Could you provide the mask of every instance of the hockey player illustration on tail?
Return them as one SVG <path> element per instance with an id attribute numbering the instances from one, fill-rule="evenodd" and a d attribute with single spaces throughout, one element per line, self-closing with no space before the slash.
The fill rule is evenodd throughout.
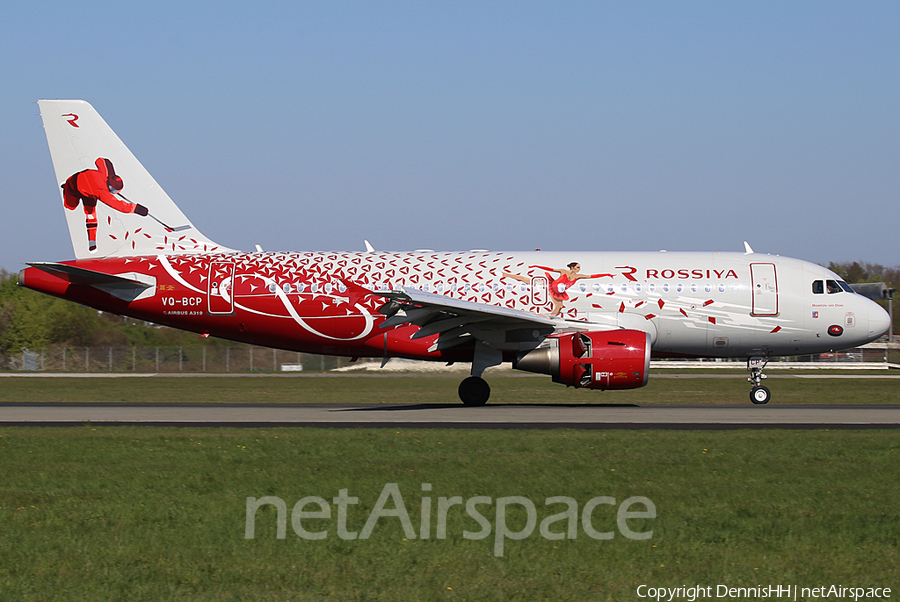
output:
<path id="1" fill-rule="evenodd" d="M 120 212 L 127 214 L 131 213 L 143 216 L 148 216 L 148 209 L 142 205 L 117 198 L 124 185 L 123 179 L 116 174 L 112 162 L 108 159 L 100 157 L 95 160 L 96 169 L 87 169 L 76 173 L 69 177 L 62 186 L 65 207 L 70 210 L 76 210 L 80 202 L 85 212 L 89 251 L 94 252 L 97 247 L 97 231 L 98 227 L 97 202 L 99 201 Z"/>

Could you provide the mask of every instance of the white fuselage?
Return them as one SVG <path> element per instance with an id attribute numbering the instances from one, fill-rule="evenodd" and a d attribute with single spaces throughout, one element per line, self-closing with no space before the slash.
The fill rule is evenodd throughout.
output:
<path id="1" fill-rule="evenodd" d="M 559 286 L 560 269 L 575 261 L 581 265 L 580 274 L 588 277 L 565 283 L 555 296 L 566 296 L 557 320 L 558 330 L 627 328 L 650 332 L 654 354 L 717 357 L 737 357 L 808 354 L 858 346 L 881 336 L 888 328 L 888 314 L 874 302 L 837 286 L 841 278 L 823 267 L 800 260 L 762 254 L 661 252 L 651 253 L 497 253 L 493 252 L 441 253 L 424 251 L 409 253 L 301 253 L 236 255 L 239 273 L 252 273 L 264 265 L 271 279 L 287 304 L 294 297 L 341 297 L 340 280 L 352 281 L 372 290 L 395 290 L 407 287 L 436 295 L 547 315 L 553 307 L 551 288 Z M 242 294 L 236 291 L 236 303 L 240 303 Z M 311 271 L 315 272 L 314 282 L 308 282 Z M 827 290 L 835 282 L 834 293 Z"/>

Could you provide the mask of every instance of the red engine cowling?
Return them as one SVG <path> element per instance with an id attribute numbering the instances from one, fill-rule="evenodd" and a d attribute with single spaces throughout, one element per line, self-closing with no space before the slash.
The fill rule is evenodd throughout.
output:
<path id="1" fill-rule="evenodd" d="M 547 338 L 541 346 L 527 353 L 514 364 L 515 369 L 551 375 L 553 381 L 571 386 L 595 389 L 630 389 L 645 386 L 648 380 L 651 349 L 649 333 L 636 330 L 614 330 L 610 331 L 568 333 Z"/>

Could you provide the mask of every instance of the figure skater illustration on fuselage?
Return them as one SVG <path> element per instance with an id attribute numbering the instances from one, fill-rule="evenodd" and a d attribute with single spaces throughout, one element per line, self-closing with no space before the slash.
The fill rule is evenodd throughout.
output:
<path id="1" fill-rule="evenodd" d="M 581 266 L 579 262 L 572 262 L 565 268 L 555 268 L 537 265 L 532 265 L 528 268 L 535 268 L 558 273 L 558 277 L 554 277 L 548 273 L 547 277 L 551 282 L 549 290 L 553 307 L 550 313 L 550 317 L 557 317 L 564 307 L 564 303 L 569 300 L 567 289 L 581 279 L 589 279 L 605 277 L 614 277 L 614 274 L 580 274 Z M 525 283 L 531 283 L 531 277 L 503 272 L 503 277 L 510 277 Z"/>

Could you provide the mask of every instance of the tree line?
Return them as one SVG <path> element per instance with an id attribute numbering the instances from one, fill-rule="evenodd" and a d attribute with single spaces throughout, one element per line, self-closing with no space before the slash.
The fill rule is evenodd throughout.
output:
<path id="1" fill-rule="evenodd" d="M 884 282 L 889 288 L 900 289 L 900 267 L 886 267 L 880 264 L 868 263 L 855 262 L 843 262 L 839 263 L 831 262 L 827 267 L 839 275 L 847 282 L 851 284 L 858 283 Z"/>
<path id="2" fill-rule="evenodd" d="M 884 282 L 888 288 L 900 291 L 900 266 L 888 267 L 875 263 L 855 262 L 831 262 L 827 268 L 838 274 L 849 284 L 861 283 Z M 894 321 L 892 327 L 894 333 L 900 332 L 900 312 L 894 310 Z M 879 301 L 877 302 L 888 310 L 888 304 L 892 301 Z"/>
<path id="3" fill-rule="evenodd" d="M 0 354 L 17 353 L 24 349 L 38 350 L 53 345 L 63 345 L 73 347 L 191 347 L 195 346 L 225 344 L 225 340 L 201 339 L 197 334 L 161 326 L 128 317 L 98 311 L 94 309 L 18 286 L 17 275 L 0 268 Z"/>

